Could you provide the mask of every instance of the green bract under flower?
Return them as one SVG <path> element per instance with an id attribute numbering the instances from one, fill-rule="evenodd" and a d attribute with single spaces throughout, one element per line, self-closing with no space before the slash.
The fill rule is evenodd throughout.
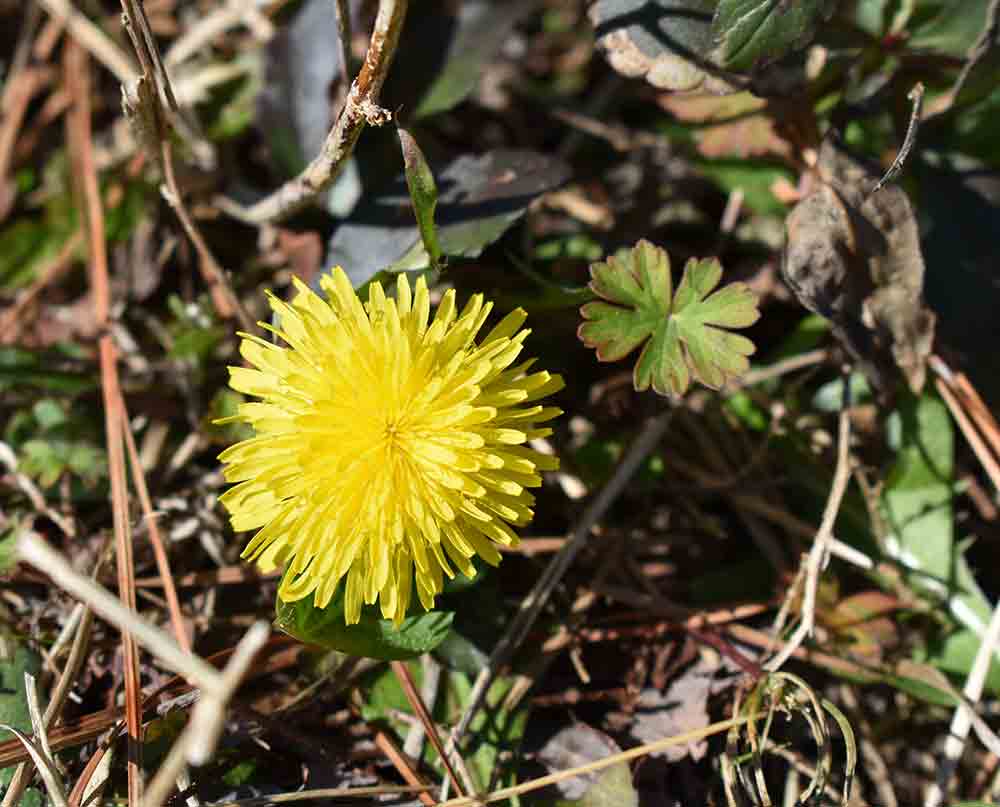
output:
<path id="1" fill-rule="evenodd" d="M 402 622 L 410 602 L 415 577 L 418 600 L 428 611 L 455 568 L 471 578 L 476 554 L 494 566 L 501 559 L 495 544 L 514 545 L 519 540 L 513 529 L 532 520 L 534 497 L 527 489 L 541 484 L 540 471 L 556 469 L 558 460 L 527 447 L 528 441 L 552 433 L 541 425 L 562 411 L 536 402 L 563 387 L 562 377 L 531 369 L 533 359 L 515 364 L 527 335 L 524 310 L 513 311 L 480 341 L 475 340 L 493 306 L 477 294 L 457 313 L 454 290 L 446 292 L 431 322 L 429 292 L 422 277 L 412 292 L 405 274 L 398 277 L 396 299 L 387 298 L 380 284 L 371 284 L 369 303 L 361 304 L 342 269 L 321 280 L 326 301 L 296 280 L 297 296 L 290 305 L 271 296 L 271 307 L 280 317 L 280 328 L 270 328 L 286 347 L 244 333 L 240 351 L 252 368 L 230 367 L 232 388 L 260 400 L 242 404 L 231 421 L 250 423 L 256 434 L 221 453 L 227 482 L 237 483 L 221 497 L 236 530 L 258 530 L 242 554 L 266 570 L 288 566 L 278 596 L 291 602 L 313 594 L 316 607 L 326 607 L 344 578 L 346 622 L 357 623 L 363 603 L 379 603 L 384 618 Z"/>

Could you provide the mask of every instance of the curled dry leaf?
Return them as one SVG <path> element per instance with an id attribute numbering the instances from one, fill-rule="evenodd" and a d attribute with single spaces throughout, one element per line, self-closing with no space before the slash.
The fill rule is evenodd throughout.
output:
<path id="1" fill-rule="evenodd" d="M 821 145 L 817 165 L 819 185 L 795 207 L 786 222 L 787 239 L 781 268 L 787 283 L 804 306 L 830 320 L 834 334 L 879 390 L 891 390 L 894 365 L 899 368 L 913 392 L 922 390 L 926 374 L 925 364 L 932 348 L 936 316 L 923 303 L 924 264 L 915 217 L 906 194 L 897 186 L 886 186 L 877 193 L 869 193 L 880 176 L 850 154 L 831 136 Z"/>

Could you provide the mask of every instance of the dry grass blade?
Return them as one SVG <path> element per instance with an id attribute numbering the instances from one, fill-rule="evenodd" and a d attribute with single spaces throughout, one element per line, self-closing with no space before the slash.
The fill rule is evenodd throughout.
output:
<path id="1" fill-rule="evenodd" d="M 55 807 L 67 807 L 67 801 L 64 788 L 59 774 L 51 757 L 46 755 L 42 749 L 27 736 L 12 726 L 0 723 L 0 728 L 11 732 L 21 743 L 31 758 L 44 784 L 50 799 Z"/>
<path id="2" fill-rule="evenodd" d="M 475 807 L 479 805 L 499 802 L 547 787 L 551 785 L 662 751 L 673 746 L 687 744 L 728 731 L 735 726 L 744 725 L 752 719 L 760 719 L 758 714 L 752 718 L 740 717 L 711 724 L 707 726 L 632 748 L 596 761 L 524 782 L 486 794 L 453 798 L 440 804 L 436 807 Z"/>
<path id="3" fill-rule="evenodd" d="M 833 535 L 833 527 L 850 479 L 850 455 L 849 448 L 851 431 L 847 397 L 847 383 L 845 379 L 845 400 L 839 417 L 837 462 L 830 491 L 819 528 L 814 539 L 813 546 L 805 560 L 803 585 L 804 597 L 799 623 L 784 646 L 765 666 L 772 671 L 778 670 L 812 632 L 815 621 L 816 598 L 820 575 L 829 555 L 829 545 Z"/>
<path id="4" fill-rule="evenodd" d="M 123 435 L 129 456 L 133 479 L 147 527 L 161 581 L 167 601 L 171 622 L 175 638 L 183 650 L 191 652 L 191 643 L 184 625 L 183 617 L 164 542 L 157 523 L 143 469 L 127 417 L 122 419 Z M 126 412 L 124 400 L 120 399 L 121 412 Z"/>
<path id="5" fill-rule="evenodd" d="M 101 332 L 99 350 L 115 541 L 119 592 L 125 607 L 136 610 L 132 548 L 129 530 L 126 471 L 122 440 L 123 416 L 117 371 L 117 352 L 109 331 L 110 290 L 104 216 L 93 152 L 89 63 L 86 52 L 70 39 L 65 50 L 65 79 L 74 100 L 66 121 L 76 176 L 80 178 L 86 211 L 91 283 L 94 299 L 95 319 Z M 141 723 L 141 697 L 137 648 L 127 632 L 122 635 L 124 650 L 124 673 L 126 689 L 126 710 L 130 749 L 128 760 L 129 799 L 132 804 L 138 804 L 141 797 L 141 776 L 138 766 Z"/>
<path id="6" fill-rule="evenodd" d="M 746 723 L 746 738 L 742 737 L 741 726 L 734 726 L 728 733 L 726 751 L 721 762 L 726 795 L 730 807 L 743 803 L 740 788 L 754 804 L 770 807 L 773 803 L 766 784 L 761 763 L 764 755 L 778 751 L 768 737 L 774 713 L 780 711 L 791 717 L 800 717 L 807 722 L 817 749 L 818 762 L 809 775 L 810 781 L 795 803 L 808 804 L 829 790 L 827 782 L 832 772 L 833 761 L 832 746 L 826 719 L 827 714 L 834 719 L 844 738 L 846 754 L 843 776 L 844 786 L 838 797 L 842 806 L 850 802 L 852 785 L 857 762 L 857 748 L 853 730 L 843 713 L 827 700 L 820 698 L 802 678 L 785 672 L 779 672 L 763 677 L 744 702 L 738 694 L 734 704 L 734 716 L 766 714 L 764 730 L 759 734 L 754 720 Z M 747 775 L 746 766 L 752 769 L 753 779 Z"/>

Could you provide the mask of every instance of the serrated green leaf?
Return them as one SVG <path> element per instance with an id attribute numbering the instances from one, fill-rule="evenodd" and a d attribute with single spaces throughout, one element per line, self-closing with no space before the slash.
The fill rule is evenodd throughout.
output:
<path id="1" fill-rule="evenodd" d="M 722 267 L 716 259 L 689 260 L 675 295 L 672 290 L 669 258 L 665 251 L 642 239 L 632 250 L 621 250 L 603 262 L 591 264 L 591 289 L 603 300 L 582 306 L 583 322 L 577 334 L 588 347 L 596 348 L 599 361 L 620 360 L 645 343 L 634 369 L 634 384 L 637 391 L 652 388 L 661 395 L 685 393 L 692 378 L 716 389 L 748 370 L 748 358 L 755 350 L 753 343 L 743 336 L 724 329 L 751 326 L 759 317 L 756 295 L 743 283 L 734 283 L 713 292 L 721 277 Z"/>
<path id="2" fill-rule="evenodd" d="M 818 25 L 834 11 L 837 0 L 721 0 L 716 10 L 712 25 L 713 40 L 718 44 L 712 58 L 725 68 L 733 70 L 747 70 L 759 62 L 776 60 L 788 52 L 802 47 L 811 39 Z"/>
<path id="3" fill-rule="evenodd" d="M 321 609 L 314 606 L 312 595 L 304 599 L 287 603 L 277 597 L 275 625 L 281 630 L 302 641 L 356 656 L 363 656 L 383 660 L 400 660 L 416 657 L 437 647 L 447 636 L 454 616 L 453 612 L 439 611 L 423 612 L 408 616 L 397 629 L 391 620 L 382 619 L 376 606 L 363 606 L 359 624 L 349 625 L 345 624 L 343 584 L 327 607 Z"/>

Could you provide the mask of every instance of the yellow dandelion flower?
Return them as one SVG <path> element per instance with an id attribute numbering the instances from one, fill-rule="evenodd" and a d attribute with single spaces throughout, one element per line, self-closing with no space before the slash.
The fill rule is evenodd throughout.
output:
<path id="1" fill-rule="evenodd" d="M 493 306 L 477 294 L 457 313 L 454 290 L 446 292 L 431 322 L 429 292 L 422 277 L 412 292 L 405 274 L 398 275 L 396 299 L 387 298 L 380 284 L 371 284 L 368 304 L 361 304 L 345 273 L 339 267 L 321 281 L 326 301 L 296 280 L 297 295 L 290 305 L 270 296 L 271 307 L 281 317 L 278 329 L 265 325 L 286 347 L 242 333 L 241 354 L 253 368 L 230 367 L 232 388 L 260 400 L 241 404 L 232 421 L 250 423 L 256 434 L 221 453 L 226 480 L 236 484 L 221 496 L 236 531 L 258 530 L 242 554 L 266 570 L 287 566 L 278 595 L 287 603 L 313 594 L 316 607 L 325 607 L 345 577 L 344 604 L 347 624 L 359 622 L 362 603 L 379 603 L 383 617 L 400 624 L 408 608 L 414 577 L 419 601 L 429 611 L 454 567 L 471 578 L 475 554 L 494 566 L 501 560 L 495 544 L 510 546 L 519 542 L 514 530 L 532 520 L 534 497 L 527 489 L 541 484 L 540 471 L 556 469 L 558 460 L 527 447 L 528 441 L 552 432 L 538 425 L 562 413 L 537 401 L 564 386 L 561 377 L 532 369 L 533 359 L 515 364 L 527 335 L 524 310 L 511 312 L 481 340 L 475 340 Z"/>

